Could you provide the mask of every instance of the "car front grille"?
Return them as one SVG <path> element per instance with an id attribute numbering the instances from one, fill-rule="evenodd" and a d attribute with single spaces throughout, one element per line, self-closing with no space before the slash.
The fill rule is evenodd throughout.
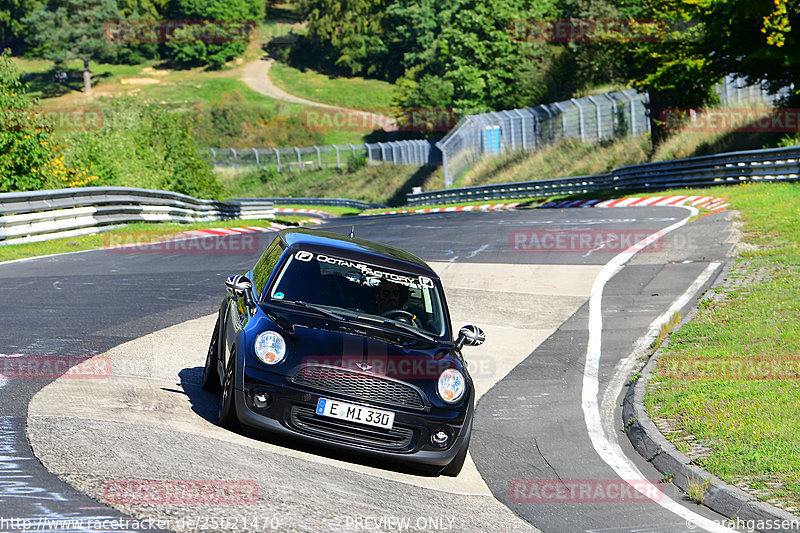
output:
<path id="1" fill-rule="evenodd" d="M 367 426 L 343 420 L 319 417 L 315 415 L 314 409 L 296 405 L 291 407 L 289 423 L 299 431 L 313 436 L 340 442 L 379 450 L 394 451 L 405 451 L 409 449 L 413 440 L 414 433 L 412 429 L 395 426 L 390 430 Z"/>
<path id="2" fill-rule="evenodd" d="M 330 392 L 357 399 L 415 409 L 425 409 L 425 403 L 419 391 L 410 385 L 397 381 L 367 374 L 334 367 L 320 366 L 306 366 L 298 371 L 292 379 L 293 383 L 317 390 Z"/>

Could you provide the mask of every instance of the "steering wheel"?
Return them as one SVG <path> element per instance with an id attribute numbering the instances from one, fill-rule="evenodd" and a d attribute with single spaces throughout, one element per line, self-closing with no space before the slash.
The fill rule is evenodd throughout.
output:
<path id="1" fill-rule="evenodd" d="M 419 328 L 421 325 L 417 320 L 415 315 L 408 311 L 400 309 L 394 309 L 383 313 L 381 316 L 399 321 Z"/>

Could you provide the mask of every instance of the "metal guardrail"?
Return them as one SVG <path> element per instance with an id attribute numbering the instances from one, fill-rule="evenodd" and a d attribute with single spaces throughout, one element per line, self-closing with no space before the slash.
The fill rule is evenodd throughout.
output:
<path id="1" fill-rule="evenodd" d="M 275 206 L 286 205 L 298 205 L 329 206 L 344 207 L 364 210 L 368 209 L 383 208 L 388 207 L 382 204 L 372 203 L 350 199 L 336 198 L 260 198 L 255 201 L 271 201 Z M 239 202 L 244 205 L 255 200 L 254 199 L 236 198 L 231 201 Z"/>
<path id="2" fill-rule="evenodd" d="M 800 146 L 793 147 L 736 152 L 689 158 L 663 162 L 642 164 L 616 168 L 607 174 L 494 185 L 463 187 L 407 195 L 407 203 L 411 206 L 509 199 L 530 198 L 625 190 L 652 191 L 684 187 L 703 187 L 719 185 L 730 185 L 751 182 L 780 181 L 800 181 Z"/>
<path id="3" fill-rule="evenodd" d="M 257 200 L 224 202 L 200 199 L 173 192 L 123 187 L 87 187 L 79 188 L 9 193 L 0 193 L 0 244 L 31 242 L 90 233 L 132 222 L 193 222 L 240 219 L 274 218 L 275 209 L 271 201 Z"/>

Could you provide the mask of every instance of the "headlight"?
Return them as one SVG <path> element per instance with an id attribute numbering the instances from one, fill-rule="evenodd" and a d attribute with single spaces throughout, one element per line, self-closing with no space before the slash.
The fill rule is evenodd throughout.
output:
<path id="1" fill-rule="evenodd" d="M 255 342 L 255 353 L 259 360 L 266 364 L 271 365 L 277 364 L 284 360 L 286 348 L 285 341 L 281 335 L 273 331 L 265 331 L 258 335 Z"/>
<path id="2" fill-rule="evenodd" d="M 465 379 L 462 373 L 454 369 L 446 369 L 440 376 L 438 382 L 438 394 L 445 402 L 452 403 L 458 402 L 463 396 L 466 390 L 466 386 Z"/>

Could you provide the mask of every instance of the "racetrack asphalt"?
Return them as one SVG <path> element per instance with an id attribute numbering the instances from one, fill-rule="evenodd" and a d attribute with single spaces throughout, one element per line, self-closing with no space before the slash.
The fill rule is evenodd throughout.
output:
<path id="1" fill-rule="evenodd" d="M 257 254 L 205 254 L 201 256 L 150 254 L 113 254 L 103 251 L 0 265 L 0 274 L 6 294 L 0 352 L 39 357 L 45 355 L 94 355 L 166 327 L 207 315 L 217 307 L 225 275 L 250 268 Z M 580 411 L 580 361 L 586 349 L 587 306 L 578 304 L 575 313 L 484 396 L 478 406 L 471 451 L 484 482 L 495 497 L 528 522 L 545 531 L 678 531 L 682 521 L 655 504 L 634 502 L 600 503 L 596 502 L 524 503 L 509 501 L 509 483 L 515 480 L 615 480 L 615 474 L 599 460 L 586 436 L 586 426 Z M 544 210 L 509 213 L 444 214 L 337 221 L 324 227 L 346 234 L 355 223 L 357 235 L 405 248 L 428 261 L 487 265 L 466 275 L 454 269 L 448 298 L 461 310 L 498 312 L 519 303 L 520 291 L 501 290 L 510 279 L 537 286 L 531 293 L 543 300 L 559 269 L 542 269 L 541 265 L 602 266 L 615 254 L 601 250 L 591 252 L 527 253 L 512 250 L 509 239 L 512 231 L 549 228 L 652 230 L 663 228 L 686 216 L 685 210 L 673 207 L 593 210 Z M 603 356 L 600 377 L 601 392 L 610 384 L 616 365 L 651 322 L 713 260 L 724 259 L 731 246 L 725 242 L 727 219 L 720 214 L 695 221 L 667 236 L 660 252 L 640 253 L 609 282 L 605 291 Z M 11 380 L 4 386 L 2 412 L 17 427 L 15 451 L 21 459 L 28 452 L 19 438 L 27 402 L 45 382 L 38 380 Z M 38 468 L 28 486 L 43 486 L 69 500 L 63 510 L 78 513 L 80 495 Z M 535 329 L 548 307 L 506 315 L 508 328 Z M 38 512 L 29 500 L 2 497 L 3 516 L 32 516 Z M 176 438 L 165 431 L 154 450 L 166 451 Z M 355 487 L 364 482 L 358 472 L 337 473 Z M 632 453 L 631 458 L 648 478 L 659 477 Z M 457 516 L 462 511 L 457 501 L 438 502 Z M 481 288 L 494 296 L 480 301 L 471 290 Z M 491 523 L 472 523 L 470 529 L 492 530 Z M 197 449 L 214 453 L 214 448 L 188 439 Z M 580 277 L 584 284 L 596 271 L 588 269 Z M 300 469 L 310 468 L 307 461 L 288 463 Z M 453 267 L 441 265 L 443 279 Z M 236 457 L 247 457 L 247 450 L 236 450 Z M 405 491 L 397 490 L 399 500 Z"/>

